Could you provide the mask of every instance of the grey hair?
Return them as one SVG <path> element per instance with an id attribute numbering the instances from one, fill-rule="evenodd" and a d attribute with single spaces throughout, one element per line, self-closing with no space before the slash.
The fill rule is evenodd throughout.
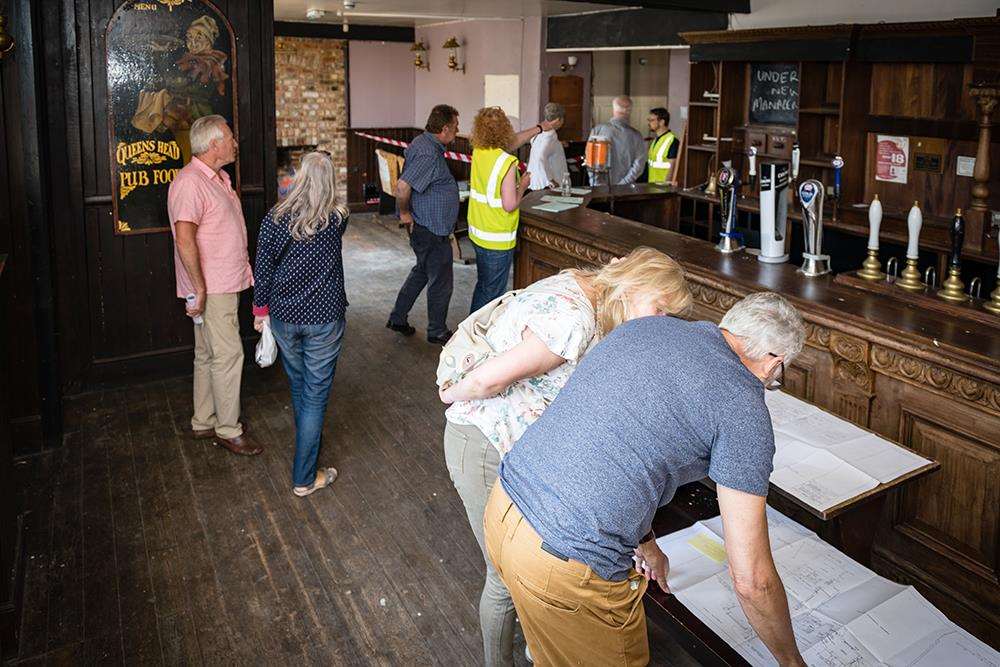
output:
<path id="1" fill-rule="evenodd" d="M 633 106 L 631 97 L 622 95 L 624 96 L 615 97 L 612 102 L 613 112 L 617 114 L 630 115 Z"/>
<path id="2" fill-rule="evenodd" d="M 337 202 L 335 192 L 335 171 L 333 161 L 328 154 L 321 152 L 310 152 L 303 156 L 291 190 L 285 199 L 275 206 L 272 212 L 272 218 L 276 223 L 283 222 L 287 225 L 291 236 L 296 240 L 308 240 L 328 226 L 332 213 L 337 213 L 341 221 L 346 220 L 348 213 L 347 208 Z"/>
<path id="3" fill-rule="evenodd" d="M 222 127 L 228 123 L 222 115 L 208 115 L 199 118 L 192 123 L 189 132 L 189 137 L 192 155 L 200 155 L 210 150 L 212 141 L 224 138 Z"/>
<path id="4" fill-rule="evenodd" d="M 803 320 L 799 312 L 782 296 L 773 292 L 762 292 L 749 295 L 733 305 L 723 317 L 718 326 L 743 340 L 745 354 L 752 360 L 758 360 L 770 354 L 783 357 L 787 365 L 802 349 L 806 335 Z"/>
<path id="5" fill-rule="evenodd" d="M 551 121 L 565 118 L 565 109 L 562 104 L 550 102 L 545 105 L 543 114 L 546 121 Z"/>

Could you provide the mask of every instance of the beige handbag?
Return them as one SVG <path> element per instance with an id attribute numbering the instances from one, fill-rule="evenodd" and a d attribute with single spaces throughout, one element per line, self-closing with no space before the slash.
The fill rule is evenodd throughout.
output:
<path id="1" fill-rule="evenodd" d="M 488 303 L 473 313 L 460 324 L 441 352 L 437 369 L 437 385 L 442 388 L 455 384 L 496 352 L 484 336 L 495 321 L 502 315 L 510 301 L 523 290 L 512 290 Z"/>

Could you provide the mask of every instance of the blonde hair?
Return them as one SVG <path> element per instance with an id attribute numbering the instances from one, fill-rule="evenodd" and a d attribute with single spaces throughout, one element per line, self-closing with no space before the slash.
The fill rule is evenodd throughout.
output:
<path id="1" fill-rule="evenodd" d="M 347 218 L 348 210 L 336 200 L 334 167 L 332 159 L 328 153 L 316 151 L 308 153 L 302 158 L 299 170 L 295 176 L 292 188 L 287 197 L 272 209 L 272 219 L 277 223 L 287 215 L 287 224 L 291 235 L 296 241 L 308 240 L 328 226 L 331 214 L 336 213 L 342 222 Z"/>
<path id="2" fill-rule="evenodd" d="M 598 336 L 603 337 L 629 318 L 625 299 L 629 293 L 653 293 L 659 297 L 659 304 L 663 311 L 671 315 L 684 315 L 691 305 L 692 297 L 681 265 L 668 255 L 649 247 L 638 247 L 624 257 L 611 260 L 608 264 L 592 269 L 566 269 L 574 276 L 588 280 L 595 290 Z"/>
<path id="3" fill-rule="evenodd" d="M 474 149 L 491 149 L 500 148 L 506 151 L 515 138 L 515 134 L 512 126 L 506 115 L 500 107 L 487 107 L 479 110 L 474 119 L 472 132 L 470 136 L 470 141 Z"/>

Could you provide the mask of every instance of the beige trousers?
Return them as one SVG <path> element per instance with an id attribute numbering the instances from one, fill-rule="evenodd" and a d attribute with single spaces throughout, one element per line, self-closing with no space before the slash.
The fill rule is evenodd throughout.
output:
<path id="1" fill-rule="evenodd" d="M 647 586 L 646 580 L 633 569 L 626 580 L 618 582 L 604 580 L 583 563 L 559 558 L 542 549 L 542 540 L 506 494 L 501 484 L 497 483 L 493 488 L 484 515 L 486 550 L 511 595 L 536 667 L 572 665 L 639 666 L 649 664 L 649 654 L 645 614 L 642 600 Z"/>
<path id="2" fill-rule="evenodd" d="M 244 357 L 237 314 L 239 299 L 239 293 L 208 294 L 203 315 L 203 324 L 194 324 L 195 354 L 194 360 L 193 391 L 194 414 L 191 423 L 194 430 L 214 429 L 217 436 L 226 440 L 242 435 L 243 427 L 239 421 L 242 366 Z"/>

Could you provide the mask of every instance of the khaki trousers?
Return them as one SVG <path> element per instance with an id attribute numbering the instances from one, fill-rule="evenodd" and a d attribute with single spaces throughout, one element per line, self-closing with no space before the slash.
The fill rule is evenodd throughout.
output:
<path id="1" fill-rule="evenodd" d="M 242 366 L 244 357 L 237 314 L 239 299 L 239 293 L 207 294 L 203 324 L 194 324 L 195 351 L 193 381 L 193 393 L 194 413 L 191 422 L 193 430 L 205 430 L 214 429 L 217 436 L 226 440 L 242 435 L 243 427 L 239 421 Z"/>
<path id="2" fill-rule="evenodd" d="M 619 582 L 604 581 L 585 564 L 556 557 L 541 548 L 542 540 L 508 497 L 501 484 L 497 482 L 493 489 L 485 511 L 484 523 L 487 552 L 512 597 L 535 665 L 539 667 L 570 665 L 619 665 L 626 666 L 647 665 L 649 654 L 645 615 L 642 600 L 647 584 L 644 578 L 633 570 L 627 580 Z"/>

